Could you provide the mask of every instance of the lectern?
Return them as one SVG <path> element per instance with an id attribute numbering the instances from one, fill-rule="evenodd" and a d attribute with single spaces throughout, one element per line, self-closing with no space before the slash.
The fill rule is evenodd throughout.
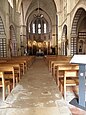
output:
<path id="1" fill-rule="evenodd" d="M 83 107 L 86 111 L 86 98 L 85 100 L 86 96 L 86 93 L 85 95 L 86 89 L 86 85 L 85 87 L 86 83 L 86 55 L 74 55 L 70 62 L 71 63 L 79 64 L 79 76 L 78 74 L 79 80 L 79 103 L 78 101 L 79 106 Z"/>

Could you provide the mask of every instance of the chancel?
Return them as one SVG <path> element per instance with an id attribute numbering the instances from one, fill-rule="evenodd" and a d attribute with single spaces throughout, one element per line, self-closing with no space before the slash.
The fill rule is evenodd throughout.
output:
<path id="1" fill-rule="evenodd" d="M 86 14 L 86 0 L 0 0 L 0 115 L 59 115 L 86 115 L 86 73 Z"/>

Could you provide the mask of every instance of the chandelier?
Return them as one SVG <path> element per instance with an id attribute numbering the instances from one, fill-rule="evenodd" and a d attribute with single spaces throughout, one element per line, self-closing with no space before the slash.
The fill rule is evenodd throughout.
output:
<path id="1" fill-rule="evenodd" d="M 35 10 L 37 10 L 37 14 L 34 14 L 34 17 L 42 18 L 43 16 L 44 15 L 40 13 L 40 10 L 42 10 L 40 7 L 40 5 L 39 0 L 37 1 L 38 3 L 38 8 Z"/>

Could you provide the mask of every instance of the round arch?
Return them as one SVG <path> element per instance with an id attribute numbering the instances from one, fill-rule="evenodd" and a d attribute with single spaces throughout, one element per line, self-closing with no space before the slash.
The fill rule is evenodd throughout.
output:
<path id="1" fill-rule="evenodd" d="M 78 10 L 79 9 L 81 8 L 85 10 L 86 12 L 86 8 L 85 4 L 79 4 L 74 8 L 76 9 L 72 12 L 71 17 L 71 27 L 76 13 Z"/>
<path id="2" fill-rule="evenodd" d="M 31 22 L 36 16 L 37 15 L 38 15 L 38 9 L 37 8 L 34 10 L 29 14 L 28 15 L 26 19 L 26 23 L 29 21 L 30 24 Z M 50 29 L 51 27 L 52 22 L 49 16 L 44 10 L 40 8 L 39 11 L 40 11 L 39 15 L 40 14 L 44 15 L 42 16 L 46 18 L 45 19 L 48 21 Z"/>
<path id="3" fill-rule="evenodd" d="M 67 38 L 67 25 L 64 25 L 63 28 L 62 36 L 61 41 L 61 45 L 62 53 L 61 51 L 62 55 L 67 55 L 67 47 L 68 43 Z"/>
<path id="4" fill-rule="evenodd" d="M 6 38 L 5 30 L 2 18 L 0 15 L 0 57 L 7 57 L 7 51 Z M 3 48 L 3 46 L 4 46 L 4 47 Z"/>
<path id="5" fill-rule="evenodd" d="M 52 32 L 51 27 L 52 26 L 51 21 L 49 17 L 46 12 L 44 12 L 40 7 L 40 14 L 37 14 L 38 10 L 37 12 L 38 9 L 34 9 L 36 10 L 32 12 L 28 18 L 27 23 L 27 35 L 28 41 L 33 41 L 34 42 L 35 41 L 39 44 L 40 41 L 42 43 L 41 47 L 42 45 L 41 49 L 44 51 L 45 50 L 49 50 L 44 52 L 48 52 L 49 55 L 50 51 L 50 44 L 51 34 L 52 36 L 51 32 L 52 34 L 51 30 Z M 38 26 L 39 22 L 41 23 L 41 33 L 38 32 L 38 30 L 40 30 Z M 33 24 L 35 21 L 35 34 L 33 31 Z M 46 32 L 44 32 L 45 28 L 44 30 L 44 24 L 46 24 Z M 39 45 L 35 48 L 33 48 L 38 50 L 39 49 Z M 49 49 L 44 48 L 46 47 Z M 31 52 L 33 52 L 32 50 Z M 35 52 L 34 54 L 36 54 Z"/>
<path id="6" fill-rule="evenodd" d="M 83 8 L 80 8 L 78 9 L 77 10 L 74 17 L 72 22 L 71 35 L 71 55 L 77 54 L 78 52 L 78 45 L 77 42 L 78 44 L 77 40 L 78 41 L 77 37 L 78 39 L 78 31 L 79 23 L 82 18 L 84 15 L 85 14 L 86 16 L 85 11 Z"/>
<path id="7" fill-rule="evenodd" d="M 43 12 L 47 12 L 47 15 L 50 17 L 51 16 L 55 13 L 56 14 L 57 13 L 56 3 L 55 3 L 55 0 L 52 0 L 50 2 L 46 0 L 43 1 L 42 0 L 39 0 L 40 2 L 39 4 L 40 4 L 40 6 L 39 7 L 42 9 L 43 9 Z M 38 8 L 38 5 L 37 5 L 38 3 L 37 3 L 38 1 L 35 1 L 33 2 L 33 0 L 32 1 L 30 1 L 30 4 L 28 5 L 28 7 L 25 13 L 25 18 L 24 19 L 25 19 L 25 24 L 26 23 L 29 16 L 30 16 L 31 13 L 36 10 L 35 9 L 37 9 Z M 45 9 L 46 6 L 45 4 L 47 4 L 48 7 L 48 9 Z M 51 9 L 55 12 L 52 14 Z M 50 8 L 51 8 L 49 11 L 48 10 L 50 5 Z M 32 7 L 32 3 L 31 2 L 33 2 L 33 7 Z M 43 5 L 41 5 L 41 1 Z M 44 5 L 44 7 L 43 6 Z M 51 7 L 51 6 L 53 6 Z M 46 3 L 45 2 L 46 2 Z M 48 12 L 47 11 L 48 11 Z"/>

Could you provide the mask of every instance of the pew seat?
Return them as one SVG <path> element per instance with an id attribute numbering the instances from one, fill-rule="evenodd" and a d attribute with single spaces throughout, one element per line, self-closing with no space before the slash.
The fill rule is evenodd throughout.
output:
<path id="1" fill-rule="evenodd" d="M 71 69 L 73 70 L 65 70 L 64 73 L 64 77 L 61 77 L 59 78 L 60 82 L 60 90 L 62 93 L 66 101 L 67 90 L 67 87 L 71 87 L 79 85 L 78 73 L 78 69 L 73 69 L 75 70 Z"/>
<path id="2" fill-rule="evenodd" d="M 10 86 L 10 81 L 5 79 L 4 73 L 2 72 L 0 72 L 0 88 L 2 88 L 2 95 L 3 101 L 5 101 L 6 95 L 6 87 L 9 95 L 11 89 Z"/>

